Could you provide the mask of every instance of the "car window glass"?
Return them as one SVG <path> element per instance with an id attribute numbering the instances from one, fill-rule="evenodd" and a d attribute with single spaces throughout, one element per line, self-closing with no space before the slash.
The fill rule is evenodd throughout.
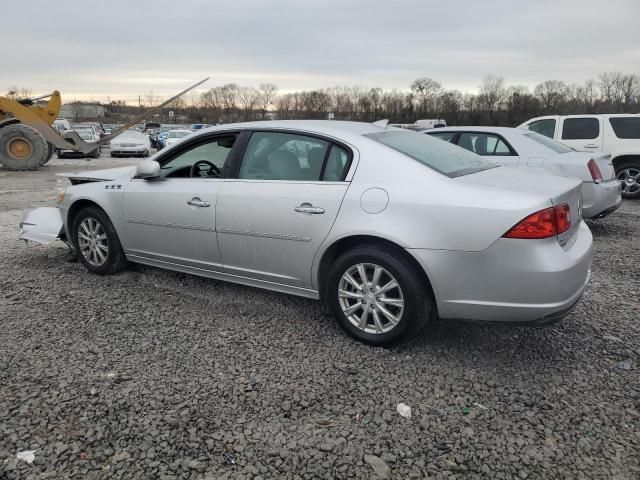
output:
<path id="1" fill-rule="evenodd" d="M 197 161 L 204 160 L 212 163 L 222 173 L 226 161 L 235 141 L 235 135 L 219 137 L 193 147 L 172 157 L 160 160 L 161 170 L 161 177 L 178 177 L 189 178 L 191 168 Z M 216 175 L 206 175 L 211 168 L 204 163 L 198 170 L 203 173 L 198 177 L 214 176 Z"/>
<path id="2" fill-rule="evenodd" d="M 574 151 L 573 149 L 559 142 L 547 137 L 537 133 L 533 132 L 529 132 L 524 135 L 525 137 L 545 146 L 550 149 L 556 153 L 562 154 L 567 153 Z"/>
<path id="3" fill-rule="evenodd" d="M 640 139 L 640 117 L 610 117 L 609 121 L 615 133 L 616 137 L 623 139 Z"/>
<path id="4" fill-rule="evenodd" d="M 510 155 L 512 154 L 508 146 L 497 135 L 471 132 L 462 132 L 458 141 L 458 145 L 466 149 L 479 155 Z"/>
<path id="5" fill-rule="evenodd" d="M 452 144 L 435 139 L 428 135 L 418 135 L 408 132 L 383 132 L 364 135 L 413 159 L 442 174 L 452 178 L 470 174 L 497 167 L 497 163 L 460 148 Z"/>
<path id="6" fill-rule="evenodd" d="M 456 133 L 457 132 L 441 132 L 437 133 L 429 133 L 429 135 L 440 139 L 449 142 L 452 140 Z"/>
<path id="7" fill-rule="evenodd" d="M 528 125 L 528 129 L 535 132 L 550 138 L 554 138 L 556 119 L 544 119 L 542 120 L 534 121 Z"/>
<path id="8" fill-rule="evenodd" d="M 595 118 L 566 118 L 563 123 L 562 139 L 596 139 L 599 135 L 599 121 Z"/>
<path id="9" fill-rule="evenodd" d="M 350 163 L 350 155 L 345 149 L 337 145 L 333 145 L 330 152 L 325 169 L 323 179 L 325 181 L 343 181 L 346 176 Z"/>
<path id="10" fill-rule="evenodd" d="M 239 174 L 240 179 L 288 180 L 307 181 L 319 181 L 325 156 L 330 142 L 316 138 L 297 134 L 273 132 L 254 132 L 251 137 L 245 151 Z"/>

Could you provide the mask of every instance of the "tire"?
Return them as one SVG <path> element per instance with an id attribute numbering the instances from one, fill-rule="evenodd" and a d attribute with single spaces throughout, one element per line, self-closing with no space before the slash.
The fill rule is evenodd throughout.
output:
<path id="1" fill-rule="evenodd" d="M 325 286 L 324 300 L 338 323 L 349 335 L 367 344 L 378 346 L 389 346 L 416 335 L 435 315 L 434 302 L 430 291 L 418 269 L 404 256 L 390 248 L 372 245 L 364 245 L 347 251 L 337 259 L 329 269 Z M 362 282 L 359 265 L 364 267 L 366 278 L 370 288 L 374 287 L 374 293 L 358 290 L 346 277 L 347 272 L 357 285 Z M 376 293 L 381 287 L 390 285 L 391 280 L 395 280 L 398 286 L 387 290 L 388 297 Z M 372 285 L 377 267 L 380 274 L 376 285 Z M 344 311 L 355 308 L 349 316 Z M 396 319 L 395 326 L 387 313 Z M 383 300 L 397 300 L 392 304 Z"/>
<path id="2" fill-rule="evenodd" d="M 41 164 L 42 165 L 44 165 L 49 162 L 52 158 L 55 152 L 55 146 L 51 143 L 48 142 L 48 146 L 49 150 L 48 154 L 46 158 Z"/>
<path id="3" fill-rule="evenodd" d="M 640 199 L 640 159 L 634 159 L 630 160 L 627 160 L 616 166 L 616 178 L 621 181 L 623 186 L 622 197 L 629 199 Z"/>
<path id="4" fill-rule="evenodd" d="M 0 163 L 10 170 L 19 171 L 32 170 L 36 169 L 46 162 L 49 154 L 49 147 L 48 143 L 42 135 L 36 130 L 28 125 L 20 124 L 13 124 L 0 129 Z"/>
<path id="5" fill-rule="evenodd" d="M 78 258 L 89 271 L 101 275 L 113 274 L 125 269 L 127 261 L 117 234 L 110 220 L 104 211 L 97 207 L 90 206 L 82 209 L 75 217 L 72 224 L 72 241 Z"/>

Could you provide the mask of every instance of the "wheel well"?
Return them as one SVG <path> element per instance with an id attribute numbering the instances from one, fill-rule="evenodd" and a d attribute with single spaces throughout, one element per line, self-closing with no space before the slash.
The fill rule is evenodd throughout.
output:
<path id="1" fill-rule="evenodd" d="M 2 127 L 19 123 L 21 122 L 18 119 L 14 118 L 7 118 L 9 119 L 0 120 L 0 128 L 2 128 Z"/>
<path id="2" fill-rule="evenodd" d="M 620 165 L 621 166 L 629 161 L 634 161 L 638 164 L 640 164 L 640 155 L 620 155 L 612 160 L 612 163 L 617 173 L 617 170 Z"/>
<path id="3" fill-rule="evenodd" d="M 70 230 L 76 215 L 84 208 L 90 206 L 96 207 L 103 211 L 102 207 L 96 203 L 90 200 L 85 199 L 81 199 L 73 203 L 70 207 L 67 214 L 67 225 Z"/>
<path id="4" fill-rule="evenodd" d="M 318 272 L 318 286 L 320 298 L 324 298 L 325 280 L 331 265 L 341 254 L 350 249 L 365 245 L 370 245 L 384 247 L 393 250 L 398 254 L 407 259 L 417 270 L 427 286 L 429 295 L 434 299 L 434 292 L 430 281 L 426 273 L 416 259 L 403 248 L 392 241 L 378 237 L 366 235 L 357 235 L 340 239 L 331 245 L 324 253 L 320 261 Z"/>

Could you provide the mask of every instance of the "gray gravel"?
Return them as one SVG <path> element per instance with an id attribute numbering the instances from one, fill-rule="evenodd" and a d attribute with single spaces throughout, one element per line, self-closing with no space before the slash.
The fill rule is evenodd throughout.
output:
<path id="1" fill-rule="evenodd" d="M 50 479 L 379 478 L 587 478 L 640 478 L 640 278 L 640 202 L 626 202 L 614 216 L 591 224 L 597 248 L 591 283 L 583 300 L 562 326 L 533 328 L 441 322 L 410 343 L 387 350 L 354 343 L 313 301 L 146 267 L 134 267 L 117 276 L 101 277 L 89 274 L 79 263 L 67 263 L 65 245 L 27 246 L 17 240 L 17 225 L 24 212 L 35 206 L 52 204 L 56 189 L 66 184 L 55 172 L 126 164 L 131 161 L 103 159 L 91 163 L 80 160 L 56 161 L 39 172 L 0 172 L 0 479 Z M 33 465 L 15 458 L 22 450 L 36 450 Z M 402 418 L 395 409 L 400 401 L 412 407 L 411 419 Z"/>

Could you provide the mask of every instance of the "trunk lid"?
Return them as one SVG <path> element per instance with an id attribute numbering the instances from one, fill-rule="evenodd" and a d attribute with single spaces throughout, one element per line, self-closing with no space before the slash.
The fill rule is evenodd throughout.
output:
<path id="1" fill-rule="evenodd" d="M 491 169 L 453 179 L 458 182 L 491 187 L 538 196 L 550 201 L 551 206 L 559 205 L 565 203 L 569 205 L 571 216 L 571 228 L 563 234 L 558 236 L 558 240 L 563 247 L 570 241 L 577 229 L 581 220 L 582 204 L 581 181 L 577 179 L 536 172 L 523 171 L 502 167 Z"/>
<path id="2" fill-rule="evenodd" d="M 559 155 L 560 160 L 566 162 L 568 158 L 571 163 L 575 163 L 583 165 L 587 169 L 587 163 L 592 159 L 595 161 L 601 173 L 603 182 L 614 180 L 615 173 L 610 154 L 595 152 L 570 152 Z M 587 178 L 591 178 L 589 173 Z"/>

